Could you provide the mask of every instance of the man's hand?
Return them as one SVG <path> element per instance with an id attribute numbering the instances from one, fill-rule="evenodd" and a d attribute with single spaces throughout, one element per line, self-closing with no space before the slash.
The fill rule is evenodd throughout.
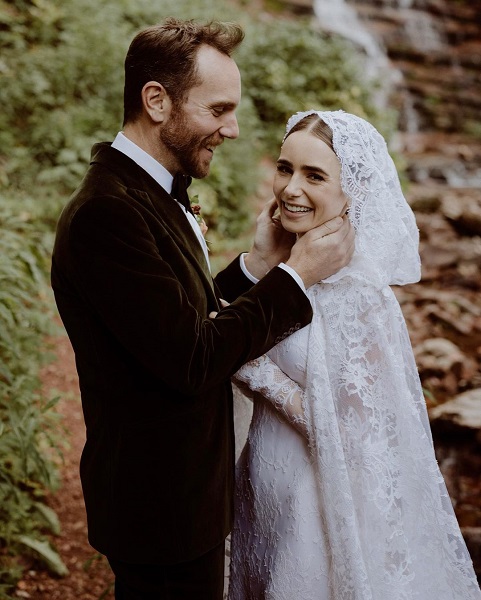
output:
<path id="1" fill-rule="evenodd" d="M 219 301 L 221 308 L 225 308 L 225 307 L 229 306 L 230 303 L 229 303 L 225 300 L 221 298 Z M 217 317 L 218 311 L 211 311 L 209 314 L 209 318 L 213 319 Z"/>
<path id="2" fill-rule="evenodd" d="M 270 269 L 289 258 L 291 250 L 296 240 L 296 236 L 284 230 L 278 218 L 274 217 L 277 207 L 277 203 L 274 197 L 265 205 L 256 222 L 256 231 L 253 246 L 251 250 L 245 257 L 245 265 L 249 272 L 260 280 Z"/>
<path id="3" fill-rule="evenodd" d="M 294 269 L 302 279 L 307 289 L 315 283 L 332 275 L 350 262 L 354 249 L 354 231 L 347 216 L 335 218 L 305 233 L 293 246 L 290 258 L 285 263 Z"/>

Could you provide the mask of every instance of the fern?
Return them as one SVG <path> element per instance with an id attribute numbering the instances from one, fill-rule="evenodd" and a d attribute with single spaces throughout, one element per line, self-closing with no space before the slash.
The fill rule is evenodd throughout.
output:
<path id="1" fill-rule="evenodd" d="M 0 561 L 0 593 L 6 594 L 20 573 L 16 556 L 26 552 L 33 554 L 58 574 L 66 573 L 60 558 L 43 536 L 46 529 L 58 534 L 59 524 L 55 514 L 44 502 L 46 494 L 57 487 L 57 470 L 44 450 L 56 442 L 52 431 L 56 423 L 56 416 L 52 410 L 55 400 L 47 400 L 40 392 L 39 368 L 48 358 L 44 351 L 44 337 L 52 331 L 52 317 L 46 279 L 49 251 L 44 235 L 25 215 L 19 217 L 7 207 L 9 203 L 0 197 L 0 322 Z"/>

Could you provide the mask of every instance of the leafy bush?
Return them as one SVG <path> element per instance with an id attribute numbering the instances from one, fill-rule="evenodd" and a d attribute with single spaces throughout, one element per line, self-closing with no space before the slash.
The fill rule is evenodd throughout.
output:
<path id="1" fill-rule="evenodd" d="M 58 573 L 65 573 L 65 567 L 42 534 L 46 528 L 58 534 L 59 524 L 55 514 L 44 502 L 45 492 L 54 489 L 57 483 L 56 471 L 50 453 L 56 447 L 52 430 L 57 421 L 51 409 L 57 400 L 48 401 L 40 392 L 39 365 L 48 359 L 43 348 L 45 335 L 52 332 L 52 314 L 46 288 L 45 274 L 49 253 L 43 233 L 37 231 L 25 212 L 17 216 L 4 207 L 0 197 L 0 323 L 0 566 L 0 594 L 5 592 L 19 574 L 15 555 L 32 551 Z"/>
<path id="2" fill-rule="evenodd" d="M 241 136 L 235 143 L 227 142 L 216 154 L 211 176 L 192 188 L 206 208 L 211 237 L 217 239 L 218 234 L 234 237 L 251 222 L 246 201 L 258 187 L 260 156 L 277 153 L 286 118 L 294 112 L 309 107 L 341 108 L 372 117 L 375 112 L 370 103 L 371 84 L 362 80 L 362 71 L 351 47 L 338 39 L 328 37 L 315 30 L 308 21 L 260 21 L 234 4 L 223 5 L 220 16 L 217 0 L 140 0 L 136 2 L 107 0 L 101 3 L 93 0 L 13 0 L 0 11 L 2 85 L 0 89 L 0 185 L 25 190 L 41 187 L 40 193 L 57 198 L 56 213 L 84 174 L 93 142 L 114 138 L 122 123 L 123 62 L 128 45 L 137 30 L 172 14 L 184 18 L 236 20 L 245 27 L 246 38 L 236 57 L 243 76 L 243 103 L 239 113 Z"/>
<path id="3" fill-rule="evenodd" d="M 275 26 L 270 23 L 255 23 L 250 26 L 239 58 L 244 90 L 251 98 L 259 120 L 258 134 L 266 151 L 277 153 L 287 119 L 295 112 L 310 109 L 334 110 L 343 109 L 374 121 L 380 121 L 380 116 L 371 99 L 377 85 L 375 81 L 366 81 L 362 75 L 363 71 L 361 59 L 349 43 L 339 38 L 329 36 L 313 28 L 309 21 L 297 20 L 293 21 L 276 21 Z"/>

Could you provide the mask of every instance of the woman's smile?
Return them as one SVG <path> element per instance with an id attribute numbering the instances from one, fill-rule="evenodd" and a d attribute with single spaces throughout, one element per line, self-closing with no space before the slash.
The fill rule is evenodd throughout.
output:
<path id="1" fill-rule="evenodd" d="M 282 201 L 282 202 L 284 209 L 290 213 L 301 214 L 305 213 L 312 212 L 313 209 L 309 207 L 293 204 L 289 203 L 285 201 Z"/>

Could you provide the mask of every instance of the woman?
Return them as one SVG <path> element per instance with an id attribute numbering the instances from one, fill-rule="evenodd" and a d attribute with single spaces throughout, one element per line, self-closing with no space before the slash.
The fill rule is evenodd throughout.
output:
<path id="1" fill-rule="evenodd" d="M 481 599 L 481 593 L 434 452 L 425 403 L 403 315 L 390 287 L 419 280 L 418 232 L 414 216 L 402 194 L 398 176 L 382 136 L 368 122 L 348 113 L 307 111 L 290 117 L 278 162 L 273 186 L 284 228 L 299 235 L 349 208 L 349 217 L 356 230 L 356 252 L 349 266 L 307 290 L 315 312 L 311 325 L 291 335 L 264 356 L 242 367 L 235 378 L 256 392 L 253 417 L 246 445 L 237 467 L 236 521 L 232 537 L 230 600 L 468 600 Z"/>

